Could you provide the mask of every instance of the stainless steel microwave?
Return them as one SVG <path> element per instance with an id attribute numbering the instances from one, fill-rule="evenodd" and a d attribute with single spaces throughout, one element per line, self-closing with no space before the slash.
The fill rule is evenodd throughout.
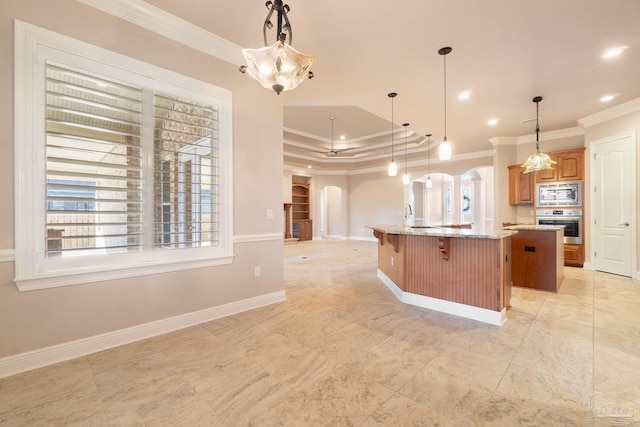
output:
<path id="1" fill-rule="evenodd" d="M 540 183 L 536 184 L 536 206 L 542 207 L 547 206 L 582 206 L 582 181 L 567 181 L 569 182 L 545 183 Z"/>

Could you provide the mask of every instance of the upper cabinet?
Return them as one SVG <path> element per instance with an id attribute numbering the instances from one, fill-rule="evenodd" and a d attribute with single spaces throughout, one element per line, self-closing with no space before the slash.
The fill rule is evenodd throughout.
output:
<path id="1" fill-rule="evenodd" d="M 509 204 L 513 205 L 522 204 L 534 204 L 534 173 L 523 174 L 523 168 L 519 165 L 509 166 Z"/>
<path id="2" fill-rule="evenodd" d="M 542 182 L 569 181 L 583 181 L 584 161 L 584 148 L 580 148 L 578 149 L 549 153 L 550 158 L 557 162 L 551 170 L 547 170 L 535 172 L 535 182 Z"/>
<path id="3" fill-rule="evenodd" d="M 548 153 L 552 160 L 557 162 L 551 170 L 545 170 L 533 173 L 523 174 L 523 168 L 519 165 L 513 165 L 508 167 L 509 171 L 509 204 L 513 205 L 524 204 L 534 204 L 535 194 L 535 183 L 542 182 L 573 181 L 582 181 L 584 168 L 584 148 Z"/>

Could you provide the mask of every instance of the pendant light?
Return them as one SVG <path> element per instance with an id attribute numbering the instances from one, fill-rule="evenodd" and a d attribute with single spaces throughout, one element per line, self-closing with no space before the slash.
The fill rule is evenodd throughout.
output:
<path id="1" fill-rule="evenodd" d="M 427 152 L 428 172 L 428 177 L 426 183 L 426 188 L 431 188 L 433 187 L 433 183 L 430 176 L 430 148 L 428 142 L 427 144 Z M 427 134 L 427 142 L 432 135 L 433 134 Z"/>
<path id="2" fill-rule="evenodd" d="M 405 151 L 405 172 L 402 177 L 402 181 L 404 185 L 409 185 L 410 181 L 410 179 L 407 168 L 407 128 L 409 125 L 409 123 L 403 123 L 403 125 L 402 125 L 405 129 Z"/>
<path id="3" fill-rule="evenodd" d="M 440 49 L 439 48 L 438 53 L 443 56 L 444 64 L 444 137 L 443 141 L 440 145 L 439 152 L 439 156 L 440 160 L 447 160 L 451 159 L 451 155 L 452 149 L 451 144 L 447 141 L 446 128 L 447 121 L 446 110 L 447 101 L 446 92 L 446 56 L 452 51 L 452 47 L 444 47 Z"/>
<path id="4" fill-rule="evenodd" d="M 552 160 L 546 153 L 540 153 L 539 148 L 539 118 L 538 114 L 539 106 L 539 102 L 543 99 L 540 95 L 533 98 L 533 102 L 536 103 L 536 153 L 529 156 L 527 160 L 522 166 L 525 170 L 522 173 L 527 173 L 553 169 L 552 165 L 558 163 Z"/>
<path id="5" fill-rule="evenodd" d="M 388 175 L 393 177 L 397 175 L 397 166 L 394 160 L 394 147 L 393 136 L 394 118 L 393 101 L 397 94 L 398 93 L 393 92 L 388 94 L 388 97 L 391 98 L 391 155 L 392 153 L 391 159 L 391 163 L 388 169 Z"/>
<path id="6" fill-rule="evenodd" d="M 247 73 L 264 87 L 275 91 L 278 95 L 283 91 L 291 90 L 298 86 L 304 79 L 313 77 L 313 72 L 307 71 L 314 61 L 316 57 L 296 51 L 292 46 L 292 30 L 287 14 L 291 8 L 281 0 L 266 1 L 266 6 L 269 11 L 263 25 L 263 34 L 265 47 L 257 49 L 241 49 L 247 64 L 240 67 L 241 73 Z M 273 28 L 271 17 L 275 11 L 277 15 L 276 40 L 271 46 L 267 46 L 267 29 Z M 289 39 L 287 43 L 287 32 Z"/>

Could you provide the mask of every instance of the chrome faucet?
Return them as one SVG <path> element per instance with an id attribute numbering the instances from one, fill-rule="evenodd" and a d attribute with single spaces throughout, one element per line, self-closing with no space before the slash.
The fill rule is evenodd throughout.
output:
<path id="1" fill-rule="evenodd" d="M 411 204 L 407 204 L 406 206 L 405 204 L 404 214 L 405 212 L 404 218 L 407 219 L 411 216 L 412 216 L 412 209 Z"/>

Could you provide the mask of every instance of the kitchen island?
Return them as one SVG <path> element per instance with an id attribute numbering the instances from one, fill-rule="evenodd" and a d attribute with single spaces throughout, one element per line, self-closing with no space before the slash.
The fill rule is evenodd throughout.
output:
<path id="1" fill-rule="evenodd" d="M 501 326 L 505 321 L 511 293 L 511 235 L 518 234 L 516 230 L 487 231 L 474 228 L 428 227 L 409 227 L 390 225 L 369 225 L 378 241 L 378 276 L 394 293 L 399 300 L 406 303 Z"/>
<path id="2" fill-rule="evenodd" d="M 518 231 L 517 235 L 512 238 L 512 285 L 547 291 L 557 292 L 564 278 L 564 226 L 522 224 L 505 227 L 505 229 Z"/>

